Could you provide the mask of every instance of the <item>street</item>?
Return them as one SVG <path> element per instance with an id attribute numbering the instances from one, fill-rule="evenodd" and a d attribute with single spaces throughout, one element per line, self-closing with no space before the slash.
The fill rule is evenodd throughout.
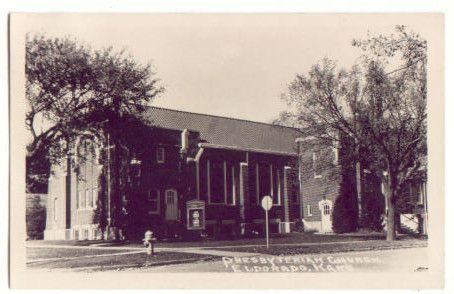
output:
<path id="1" fill-rule="evenodd" d="M 243 245 L 237 245 L 226 242 L 215 243 L 210 246 L 175 246 L 162 244 L 156 248 L 153 256 L 148 255 L 143 247 L 133 246 L 88 246 L 38 243 L 28 243 L 27 248 L 27 267 L 34 270 L 90 272 L 97 271 L 129 271 L 152 272 L 270 272 L 346 272 L 403 271 L 410 272 L 427 270 L 427 241 L 410 239 L 388 243 L 379 240 L 347 241 L 341 241 L 325 243 L 275 244 L 268 249 L 264 246 L 255 244 Z"/>
<path id="2" fill-rule="evenodd" d="M 423 271 L 427 270 L 427 247 L 421 248 L 411 248 L 391 250 L 382 250 L 327 254 L 286 256 L 283 256 L 281 261 L 277 261 L 277 256 L 274 261 L 276 268 L 273 270 L 268 258 L 266 263 L 261 264 L 260 257 L 256 255 L 258 262 L 254 262 L 251 256 L 248 261 L 243 258 L 241 263 L 237 260 L 230 258 L 225 258 L 222 260 L 163 266 L 143 268 L 132 268 L 127 270 L 132 271 L 157 272 L 242 272 L 244 273 L 251 272 L 358 272 L 406 272 Z M 261 257 L 267 257 L 263 255 Z"/>

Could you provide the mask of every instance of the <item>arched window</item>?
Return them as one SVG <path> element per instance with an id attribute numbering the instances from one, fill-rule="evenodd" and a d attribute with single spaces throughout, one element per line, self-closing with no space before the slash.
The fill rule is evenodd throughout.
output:
<path id="1" fill-rule="evenodd" d="M 175 190 L 167 190 L 166 193 L 166 203 L 169 204 L 175 204 L 175 200 L 176 194 Z"/>
<path id="2" fill-rule="evenodd" d="M 330 215 L 330 206 L 327 204 L 326 203 L 323 207 L 323 211 L 324 215 Z"/>

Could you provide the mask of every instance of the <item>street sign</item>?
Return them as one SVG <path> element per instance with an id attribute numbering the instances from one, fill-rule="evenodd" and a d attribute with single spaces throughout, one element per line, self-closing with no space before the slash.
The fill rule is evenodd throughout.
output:
<path id="1" fill-rule="evenodd" d="M 271 208 L 273 204 L 273 201 L 271 197 L 269 196 L 264 196 L 262 199 L 261 204 L 262 208 L 266 211 L 269 211 Z"/>
<path id="2" fill-rule="evenodd" d="M 269 247 L 269 237 L 268 218 L 268 211 L 272 208 L 273 202 L 271 197 L 269 196 L 265 196 L 262 198 L 261 205 L 262 207 L 265 211 L 266 232 L 266 245 L 268 249 Z"/>

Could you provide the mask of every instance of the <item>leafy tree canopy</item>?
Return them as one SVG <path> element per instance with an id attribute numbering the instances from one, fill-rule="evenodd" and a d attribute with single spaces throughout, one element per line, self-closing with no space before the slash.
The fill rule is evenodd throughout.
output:
<path id="1" fill-rule="evenodd" d="M 102 135 L 102 131 L 112 132 L 117 129 L 119 121 L 125 118 L 141 120 L 140 114 L 150 102 L 164 90 L 150 64 L 143 65 L 136 62 L 131 56 L 127 56 L 124 51 L 117 52 L 111 48 L 95 50 L 70 37 L 58 38 L 53 38 L 43 35 L 28 35 L 26 41 L 26 97 L 28 108 L 26 114 L 26 125 L 31 134 L 32 139 L 27 148 L 29 158 L 33 161 L 45 162 L 43 161 L 58 162 L 71 150 L 76 138 L 87 136 L 95 137 Z"/>
<path id="2" fill-rule="evenodd" d="M 308 73 L 296 75 L 283 98 L 288 103 L 290 110 L 281 114 L 279 121 L 300 127 L 307 136 L 311 136 L 318 140 L 307 141 L 317 145 L 331 146 L 339 144 L 339 140 L 346 137 L 355 142 L 356 148 L 352 148 L 350 156 L 354 160 L 366 163 L 367 167 L 381 177 L 388 188 L 385 193 L 389 201 L 388 205 L 390 216 L 394 214 L 393 205 L 409 181 L 425 176 L 425 169 L 427 149 L 426 141 L 427 119 L 426 103 L 427 97 L 426 69 L 427 57 L 427 42 L 418 35 L 401 26 L 396 26 L 395 34 L 371 36 L 364 40 L 353 40 L 352 45 L 364 51 L 362 61 L 348 69 L 339 69 L 335 61 L 325 59 L 313 66 Z"/>

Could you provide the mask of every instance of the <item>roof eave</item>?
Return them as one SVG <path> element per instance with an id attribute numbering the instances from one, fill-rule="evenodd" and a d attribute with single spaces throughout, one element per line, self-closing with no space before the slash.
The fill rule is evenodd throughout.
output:
<path id="1" fill-rule="evenodd" d="M 261 153 L 277 155 L 284 156 L 289 156 L 296 157 L 299 155 L 295 152 L 286 152 L 282 151 L 268 150 L 253 148 L 247 148 L 235 146 L 230 146 L 222 145 L 207 143 L 199 143 L 198 146 L 200 148 L 218 149 L 229 150 L 237 151 L 250 152 Z"/>

